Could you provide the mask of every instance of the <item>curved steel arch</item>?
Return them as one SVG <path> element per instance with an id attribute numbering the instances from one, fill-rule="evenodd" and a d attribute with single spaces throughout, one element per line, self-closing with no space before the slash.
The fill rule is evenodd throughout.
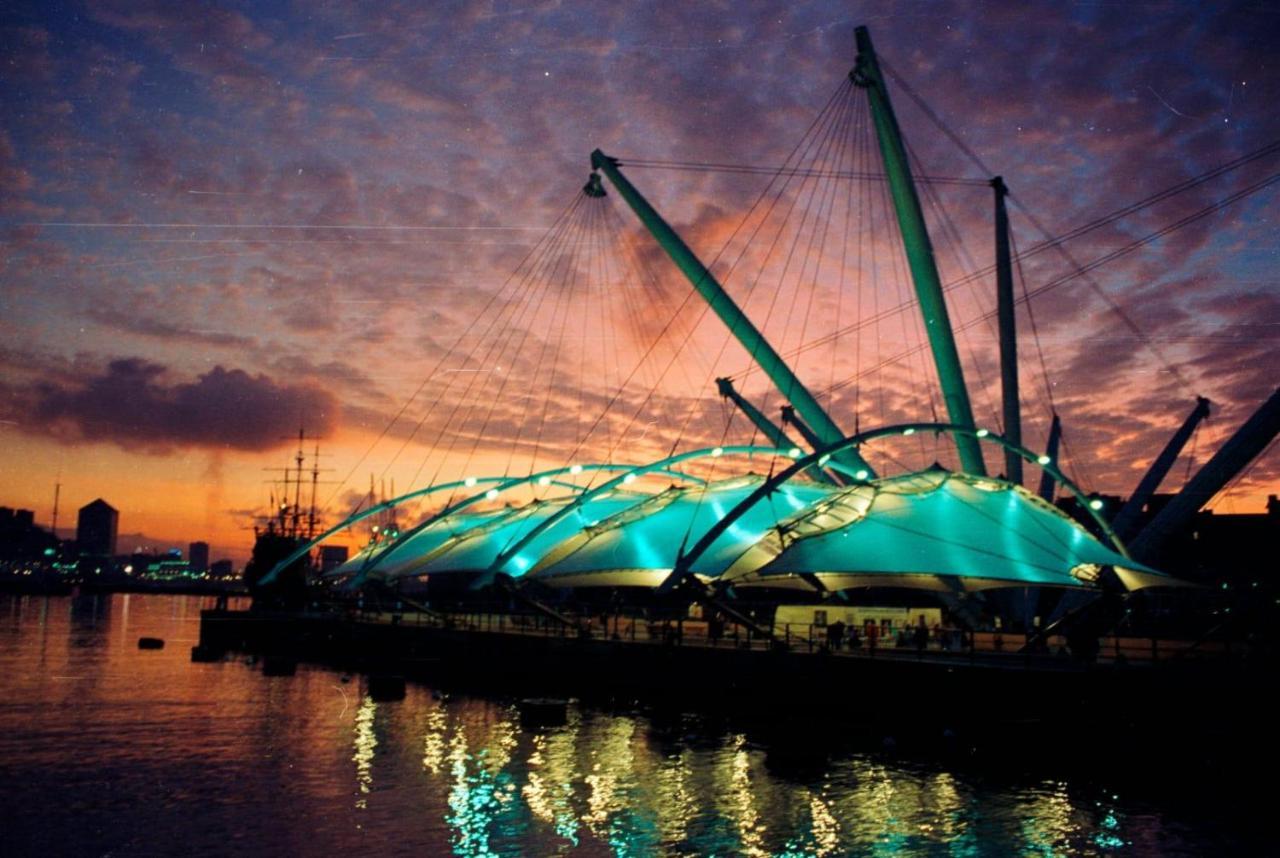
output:
<path id="1" fill-rule="evenodd" d="M 573 489 L 580 494 L 582 487 L 552 479 L 569 472 L 574 474 L 589 471 L 631 471 L 638 466 L 631 464 L 589 463 L 565 466 L 521 477 L 507 478 L 483 478 L 487 480 L 500 480 L 499 485 L 469 496 L 446 506 L 409 529 L 404 531 L 379 551 L 371 552 L 348 586 L 353 588 L 361 585 L 374 565 L 385 556 L 434 523 L 458 511 L 487 499 L 492 499 L 495 492 L 499 494 L 509 489 L 545 480 L 550 484 Z M 700 478 L 678 471 L 661 469 L 654 472 L 705 484 Z M 473 478 L 473 484 L 481 482 L 482 478 Z"/>
<path id="2" fill-rule="evenodd" d="M 801 452 L 799 448 L 785 449 L 755 445 L 731 445 L 706 448 L 675 455 L 644 465 L 638 466 L 578 496 L 570 503 L 537 525 L 507 548 L 500 552 L 488 569 L 472 583 L 473 588 L 480 588 L 492 582 L 502 566 L 536 538 L 583 504 L 625 483 L 629 479 L 651 473 L 663 473 L 667 466 L 699 458 L 717 458 L 724 455 L 741 454 L 764 454 L 777 457 L 796 458 Z"/>
<path id="3" fill-rule="evenodd" d="M 1119 555 L 1129 558 L 1129 554 L 1108 523 L 1089 505 L 1085 496 L 1074 483 L 1061 473 L 1054 461 L 1042 462 L 1039 455 L 986 429 L 942 423 L 914 423 L 885 427 L 851 436 L 831 445 L 826 446 L 798 459 L 786 468 L 768 479 L 709 528 L 687 553 L 682 552 L 672 573 L 660 588 L 665 590 L 675 586 L 687 575 L 693 564 L 722 534 L 750 509 L 800 472 L 843 448 L 855 446 L 884 437 L 922 432 L 966 434 L 980 440 L 988 440 L 1016 453 L 1023 459 L 1038 465 L 1048 472 L 1058 484 L 1067 488 L 1098 525 Z M 974 476 L 978 479 L 994 479 Z M 863 480 L 868 483 L 876 480 Z"/>

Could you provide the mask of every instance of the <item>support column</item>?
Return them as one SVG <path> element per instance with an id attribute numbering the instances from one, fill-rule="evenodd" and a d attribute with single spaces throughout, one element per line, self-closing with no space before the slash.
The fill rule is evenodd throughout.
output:
<path id="1" fill-rule="evenodd" d="M 597 149 L 591 155 L 592 167 L 605 175 L 681 271 L 776 386 L 784 398 L 792 403 L 825 444 L 830 445 L 842 440 L 846 436 L 789 367 L 674 230 L 620 172 L 617 161 Z M 874 471 L 855 449 L 838 453 L 840 462 L 855 470 L 866 470 L 874 476 Z"/>
<path id="2" fill-rule="evenodd" d="M 780 449 L 787 449 L 796 446 L 781 428 L 768 419 L 763 413 L 737 391 L 730 378 L 722 377 L 716 379 L 717 388 L 720 395 L 730 400 L 774 446 Z"/>
<path id="3" fill-rule="evenodd" d="M 1268 399 L 1188 482 L 1179 493 L 1137 536 L 1130 545 L 1133 555 L 1144 562 L 1154 559 L 1168 539 L 1191 522 L 1195 514 L 1267 447 L 1280 431 L 1280 387 Z"/>
<path id="4" fill-rule="evenodd" d="M 855 31 L 858 53 L 855 68 L 850 75 L 855 84 L 867 91 L 873 118 L 908 262 L 951 424 L 970 427 L 975 425 L 931 243 L 910 170 L 908 157 L 867 29 L 859 26 Z M 986 472 L 980 445 L 976 439 L 966 434 L 956 434 L 955 439 L 963 471 L 982 477 Z"/>
<path id="5" fill-rule="evenodd" d="M 1135 531 L 1143 509 L 1173 465 L 1181 451 L 1200 422 L 1208 417 L 1210 412 L 1210 401 L 1203 397 L 1197 397 L 1197 405 L 1152 464 L 1128 500 L 1116 516 L 1112 526 L 1118 536 L 1122 539 L 1128 539 Z"/>
<path id="6" fill-rule="evenodd" d="M 1016 321 L 1008 218 L 1005 198 L 1009 191 L 998 175 L 991 182 L 995 195 L 995 235 L 998 326 L 1000 338 L 1000 350 L 1004 437 L 1014 445 L 1022 446 L 1016 339 Z M 1005 469 L 1007 480 L 1021 486 L 1023 479 L 1023 463 L 1021 457 L 1005 447 Z"/>

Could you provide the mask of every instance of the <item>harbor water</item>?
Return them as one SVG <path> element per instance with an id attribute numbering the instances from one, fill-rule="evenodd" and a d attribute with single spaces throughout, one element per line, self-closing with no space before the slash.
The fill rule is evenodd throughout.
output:
<path id="1" fill-rule="evenodd" d="M 626 706 L 570 704 L 562 723 L 529 723 L 515 701 L 410 684 L 404 701 L 374 702 L 362 677 L 304 663 L 292 677 L 269 677 L 244 654 L 209 664 L 189 661 L 206 598 L 120 594 L 64 597 L 0 596 L 0 848 L 3 855 L 331 855 L 358 850 L 370 855 L 823 855 L 987 856 L 1263 854 L 1269 838 L 1240 790 L 1204 788 L 1189 771 L 1187 785 L 1145 783 L 1139 772 L 1035 764 L 1031 748 L 1025 765 L 987 765 L 981 755 L 933 757 L 900 753 L 891 737 L 817 736 L 806 722 L 823 697 L 795 701 L 793 720 L 762 733 L 723 716 Z M 164 649 L 139 649 L 143 636 L 164 639 Z M 793 753 L 818 746 L 819 756 Z"/>

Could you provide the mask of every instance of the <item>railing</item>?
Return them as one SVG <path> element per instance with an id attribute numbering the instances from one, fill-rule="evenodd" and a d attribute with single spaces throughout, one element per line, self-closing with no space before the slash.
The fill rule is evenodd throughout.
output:
<path id="1" fill-rule="evenodd" d="M 412 611 L 360 611 L 354 617 L 361 622 L 500 634 L 604 640 L 664 646 L 764 650 L 783 644 L 788 651 L 844 657 L 911 659 L 956 659 L 999 663 L 1068 660 L 1072 657 L 1066 637 L 1050 635 L 1037 650 L 1027 647 L 1030 639 L 1026 634 L 995 631 L 977 632 L 954 628 L 932 627 L 923 639 L 916 636 L 914 627 L 892 634 L 873 637 L 861 633 L 834 640 L 823 625 L 782 622 L 774 627 L 774 640 L 754 634 L 751 629 L 732 623 L 715 623 L 700 619 L 654 620 L 622 614 L 579 618 L 579 626 L 570 626 L 543 615 L 476 612 L 428 614 Z M 1189 640 L 1112 636 L 1099 637 L 1096 661 L 1103 663 L 1157 662 L 1194 650 L 1205 655 L 1230 654 L 1230 645 L 1222 641 L 1196 644 Z"/>

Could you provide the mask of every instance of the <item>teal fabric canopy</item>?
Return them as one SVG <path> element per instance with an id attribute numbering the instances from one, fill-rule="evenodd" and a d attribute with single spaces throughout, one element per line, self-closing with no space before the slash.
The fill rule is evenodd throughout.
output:
<path id="1" fill-rule="evenodd" d="M 938 469 L 852 487 L 800 514 L 765 539 L 760 547 L 774 556 L 754 570 L 741 570 L 743 583 L 767 583 L 778 576 L 814 575 L 829 589 L 868 586 L 935 586 L 936 577 L 951 578 L 967 589 L 1017 585 L 1078 587 L 1091 585 L 1103 566 L 1125 567 L 1133 580 L 1151 584 L 1168 579 L 1107 547 L 1061 511 L 1022 488 L 1002 481 L 952 473 Z"/>
<path id="2" fill-rule="evenodd" d="M 400 545 L 378 556 L 368 573 L 375 578 L 393 578 L 416 574 L 416 570 L 439 550 L 460 539 L 469 531 L 476 528 L 489 527 L 515 514 L 517 510 L 510 508 L 477 512 L 471 511 L 443 516 L 407 539 Z M 356 557 L 367 556 L 367 551 Z"/>
<path id="3" fill-rule="evenodd" d="M 420 563 L 400 565 L 390 577 L 451 572 L 473 572 L 489 570 L 502 553 L 525 537 L 539 525 L 574 501 L 571 497 L 534 502 L 452 535 L 450 540 Z M 572 511 L 538 536 L 497 570 L 513 577 L 521 577 L 529 571 L 537 560 L 559 542 L 607 517 L 630 507 L 646 499 L 644 495 L 616 492 L 580 504 Z"/>
<path id="4" fill-rule="evenodd" d="M 669 489 L 579 532 L 555 546 L 532 568 L 530 575 L 552 586 L 658 586 L 674 569 L 680 549 L 691 544 L 762 483 L 764 477 L 749 475 L 702 486 Z M 776 494 L 769 503 L 757 504 L 721 536 L 695 563 L 691 572 L 706 579 L 718 577 L 781 521 L 835 491 L 834 487 L 799 483 Z"/>
<path id="5" fill-rule="evenodd" d="M 373 556 L 368 575 L 385 581 L 426 574 L 499 572 L 515 577 L 529 576 L 551 586 L 659 586 L 696 542 L 735 511 L 742 512 L 693 562 L 688 571 L 705 582 L 717 580 L 740 586 L 842 589 L 887 586 L 948 590 L 1017 586 L 1093 587 L 1104 566 L 1111 567 L 1127 589 L 1181 583 L 1122 556 L 1050 503 L 1004 480 L 953 473 L 940 468 L 843 487 L 800 480 L 785 482 L 746 505 L 767 481 L 753 473 L 707 484 L 673 486 L 654 495 L 607 487 L 602 494 L 548 498 L 520 506 L 476 511 L 468 509 L 441 516 L 389 551 L 379 544 L 365 549 L 330 574 L 357 574 Z"/>

